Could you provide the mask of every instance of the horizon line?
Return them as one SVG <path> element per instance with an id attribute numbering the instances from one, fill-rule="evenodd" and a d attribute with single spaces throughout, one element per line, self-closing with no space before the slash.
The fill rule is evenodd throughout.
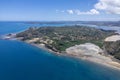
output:
<path id="1" fill-rule="evenodd" d="M 94 20 L 86 20 L 88 21 L 84 20 L 45 20 L 41 21 L 35 20 L 37 21 L 33 20 L 35 21 L 29 20 L 31 21 L 27 20 L 23 21 L 25 20 L 20 21 L 22 20 L 18 21 L 20 20 L 0 20 L 0 22 L 119 22 L 120 20 L 96 20 L 98 21 Z"/>

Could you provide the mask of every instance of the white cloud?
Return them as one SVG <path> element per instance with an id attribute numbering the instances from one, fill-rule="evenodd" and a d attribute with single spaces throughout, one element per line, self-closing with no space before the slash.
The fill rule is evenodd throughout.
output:
<path id="1" fill-rule="evenodd" d="M 120 14 L 120 0 L 98 0 L 98 3 L 97 3 L 93 5 L 95 7 L 93 9 L 86 11 L 80 11 L 79 9 L 75 10 L 73 9 L 60 11 L 60 10 L 55 11 L 57 12 L 63 12 L 61 13 L 67 12 L 69 14 L 84 15 L 95 15 L 100 14 L 101 11 L 105 11 L 106 13 L 115 14 Z"/>
<path id="2" fill-rule="evenodd" d="M 68 13 L 71 14 L 84 15 L 89 15 L 100 14 L 98 13 L 100 12 L 95 9 L 91 9 L 90 11 L 82 12 L 79 10 L 67 10 Z"/>
<path id="3" fill-rule="evenodd" d="M 74 11 L 72 10 L 68 10 L 66 11 L 70 14 L 74 14 Z"/>
<path id="4" fill-rule="evenodd" d="M 92 14 L 100 14 L 98 13 L 100 12 L 95 9 L 91 9 L 90 12 Z"/>
<path id="5" fill-rule="evenodd" d="M 95 9 L 100 10 L 102 10 L 108 13 L 115 14 L 120 14 L 120 0 L 98 0 L 100 1 L 96 4 L 95 5 Z"/>
<path id="6" fill-rule="evenodd" d="M 82 12 L 79 10 L 75 10 L 75 13 L 78 15 L 88 15 L 86 14 L 90 15 L 99 14 L 99 13 L 100 12 L 95 9 L 91 9 L 91 10 L 86 12 Z"/>

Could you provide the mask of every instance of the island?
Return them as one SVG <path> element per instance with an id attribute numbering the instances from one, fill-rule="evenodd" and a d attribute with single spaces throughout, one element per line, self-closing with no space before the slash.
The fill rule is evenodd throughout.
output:
<path id="1" fill-rule="evenodd" d="M 32 27 L 27 30 L 24 31 L 16 34 L 15 38 L 16 38 L 19 40 L 29 43 L 38 47 L 46 49 L 53 52 L 54 53 L 61 55 L 66 55 L 90 61 L 97 63 L 99 63 L 105 65 L 109 67 L 111 67 L 115 68 L 120 69 L 120 62 L 119 64 L 120 56 L 120 44 L 117 44 L 116 41 L 119 42 L 120 40 L 118 37 L 120 36 L 119 34 L 112 30 L 108 30 L 98 29 L 92 27 L 76 25 L 72 25 L 74 26 L 67 26 L 55 27 L 57 26 L 49 27 L 50 26 L 44 27 Z M 113 42 L 109 41 L 109 37 L 113 36 L 113 35 L 117 36 L 117 40 Z M 114 48 L 113 48 L 112 44 L 116 43 Z M 112 40 L 111 37 L 110 39 Z"/>

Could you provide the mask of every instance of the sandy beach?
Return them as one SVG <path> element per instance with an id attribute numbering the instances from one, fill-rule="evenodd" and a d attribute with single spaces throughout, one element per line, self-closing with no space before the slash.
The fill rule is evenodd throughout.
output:
<path id="1" fill-rule="evenodd" d="M 89 61 L 93 63 L 99 64 L 104 66 L 118 70 L 120 70 L 120 63 L 115 59 L 114 59 L 109 55 L 110 56 L 98 55 L 97 57 L 93 56 L 82 55 L 78 55 L 80 56 L 73 54 L 75 53 L 69 54 L 65 52 L 63 53 L 55 52 L 50 49 L 47 48 L 47 46 L 46 48 L 44 44 L 36 44 L 27 42 L 27 43 L 37 47 L 41 49 L 45 50 L 56 55 L 61 56 L 66 56 L 75 58 L 84 60 Z M 71 52 L 72 52 L 72 51 L 71 50 Z"/>
<path id="2" fill-rule="evenodd" d="M 34 41 L 32 40 L 28 41 L 24 41 L 29 44 L 30 44 L 39 48 L 47 51 L 56 55 L 61 56 L 66 56 L 75 58 L 85 60 L 98 64 L 108 67 L 115 69 L 120 70 L 120 65 L 119 60 L 117 60 L 111 56 L 110 55 L 104 56 L 106 55 L 96 54 L 87 55 L 83 52 L 82 54 L 79 55 L 75 53 L 78 52 L 74 49 L 75 50 L 69 50 L 68 54 L 67 52 L 62 53 L 56 52 L 52 50 L 47 48 L 46 46 L 45 48 L 45 44 L 39 44 L 31 43 Z M 7 37 L 8 40 L 12 40 L 12 38 L 13 37 L 9 36 L 11 38 L 8 39 Z M 21 40 L 19 39 L 15 38 L 17 39 L 15 40 Z"/>

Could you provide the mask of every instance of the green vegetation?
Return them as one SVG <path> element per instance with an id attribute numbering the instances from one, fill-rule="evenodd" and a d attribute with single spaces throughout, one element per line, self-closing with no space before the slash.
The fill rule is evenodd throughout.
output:
<path id="1" fill-rule="evenodd" d="M 107 31 L 99 29 L 83 26 L 80 26 L 76 25 L 75 26 L 71 26 L 57 27 L 46 27 L 34 28 L 30 28 L 27 30 L 23 32 L 19 33 L 15 36 L 19 37 L 17 38 L 22 37 L 22 40 L 30 40 L 34 38 L 41 38 L 38 40 L 33 42 L 37 44 L 42 43 L 44 43 L 46 46 L 47 47 L 55 51 L 62 52 L 60 51 L 65 51 L 65 49 L 72 46 L 77 45 L 84 43 L 89 42 L 93 43 L 101 47 L 102 49 L 103 45 L 103 40 L 107 37 L 111 35 L 115 34 L 114 31 Z"/>

